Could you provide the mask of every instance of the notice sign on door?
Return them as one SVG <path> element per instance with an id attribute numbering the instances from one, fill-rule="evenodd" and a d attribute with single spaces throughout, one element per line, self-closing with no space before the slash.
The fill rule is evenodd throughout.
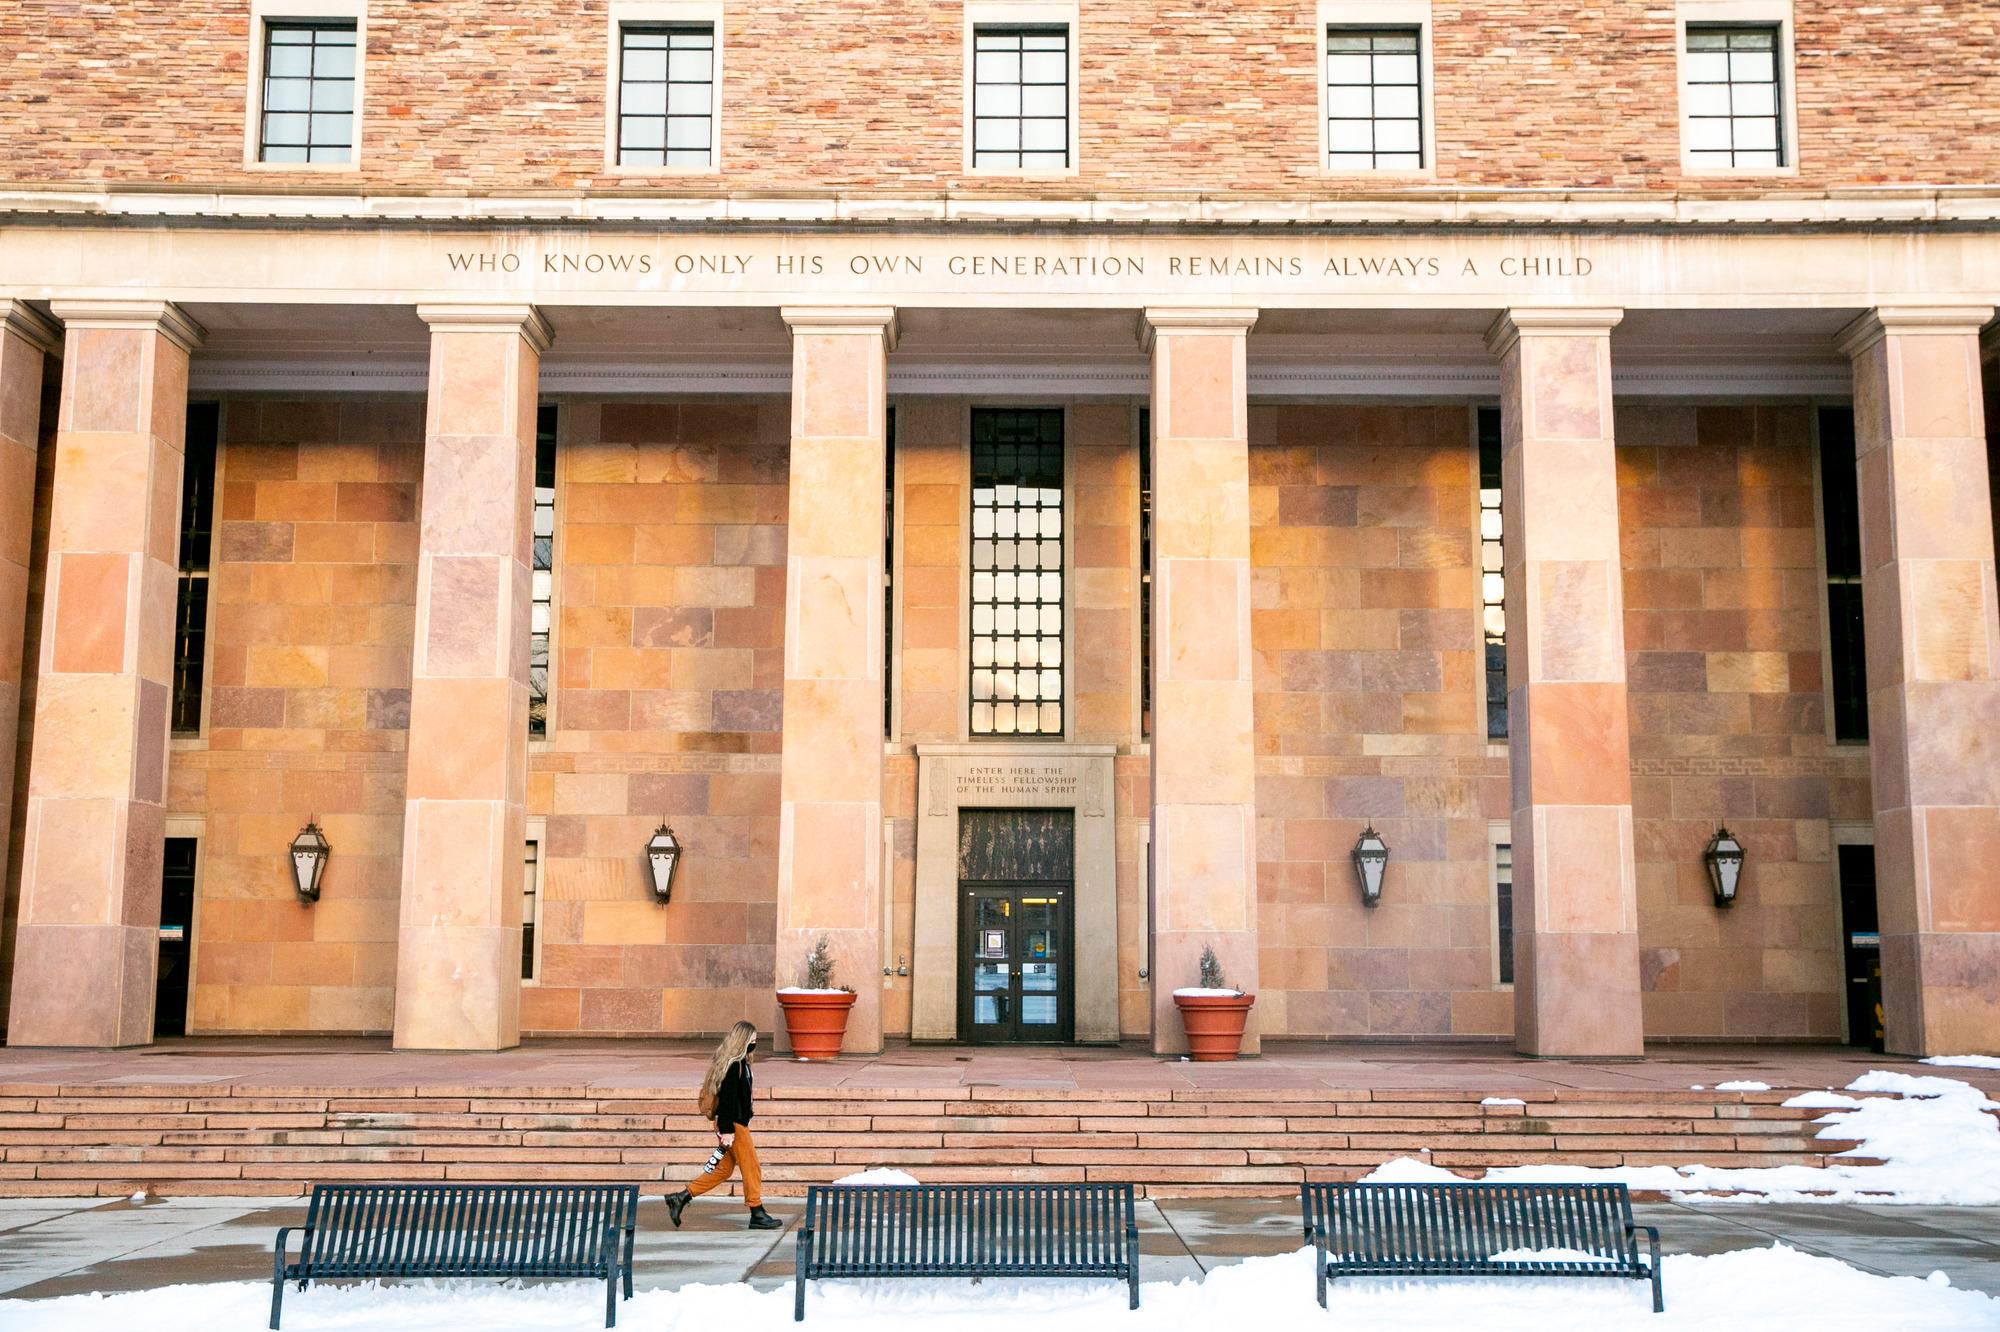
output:
<path id="1" fill-rule="evenodd" d="M 1001 958 L 1006 956 L 1005 931 L 990 930 L 982 932 L 982 944 L 980 956 L 984 958 Z"/>

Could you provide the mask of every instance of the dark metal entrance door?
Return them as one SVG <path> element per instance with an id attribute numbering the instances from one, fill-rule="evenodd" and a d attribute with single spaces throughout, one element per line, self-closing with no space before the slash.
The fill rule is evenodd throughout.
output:
<path id="1" fill-rule="evenodd" d="M 189 994 L 197 840 L 193 838 L 166 838 L 165 843 L 157 961 L 154 1036 L 178 1036 L 185 1035 Z"/>
<path id="2" fill-rule="evenodd" d="M 1073 1039 L 1072 905 L 1074 862 L 1072 810 L 967 810 L 961 812 L 959 856 L 960 880 L 960 936 L 959 1037 L 974 1043 L 1067 1043 Z"/>
<path id="3" fill-rule="evenodd" d="M 1880 934 L 1878 928 L 1875 867 L 1872 846 L 1845 844 L 1836 847 L 1838 877 L 1841 901 L 1848 1016 L 1848 1044 L 1882 1051 L 1885 1047 L 1883 1028 Z"/>

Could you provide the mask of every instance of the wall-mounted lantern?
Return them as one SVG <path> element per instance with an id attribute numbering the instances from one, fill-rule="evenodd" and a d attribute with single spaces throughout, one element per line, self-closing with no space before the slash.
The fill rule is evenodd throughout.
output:
<path id="1" fill-rule="evenodd" d="M 1352 856 L 1364 903 L 1368 907 L 1378 906 L 1380 900 L 1385 872 L 1390 850 L 1373 828 L 1371 823 L 1357 841 L 1353 849 Z"/>
<path id="2" fill-rule="evenodd" d="M 302 902 L 310 904 L 319 900 L 321 879 L 330 851 L 330 845 L 317 824 L 315 815 L 291 843 L 290 850 L 295 891 Z"/>
<path id="3" fill-rule="evenodd" d="M 669 902 L 673 880 L 681 854 L 681 847 L 674 834 L 664 821 L 648 841 L 646 848 L 656 899 L 661 905 Z"/>
<path id="4" fill-rule="evenodd" d="M 1732 836 L 1725 826 L 1719 828 L 1703 854 L 1717 906 L 1725 908 L 1733 905 L 1737 897 L 1746 853 L 1740 842 Z"/>

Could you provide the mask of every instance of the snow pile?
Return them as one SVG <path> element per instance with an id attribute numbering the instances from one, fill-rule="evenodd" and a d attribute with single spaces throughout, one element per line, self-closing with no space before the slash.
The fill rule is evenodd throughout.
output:
<path id="1" fill-rule="evenodd" d="M 837 1185 L 858 1186 L 881 1185 L 916 1186 L 921 1182 L 907 1173 L 890 1168 L 874 1168 L 845 1176 L 833 1182 Z"/>
<path id="2" fill-rule="evenodd" d="M 1985 1055 L 1961 1055 L 1957 1056 L 1936 1056 L 1923 1059 L 1919 1062 L 1929 1065 L 1967 1067 L 1985 1069 L 2000 1070 L 2000 1057 Z"/>
<path id="3" fill-rule="evenodd" d="M 1481 1179 L 1512 1182 L 1623 1182 L 1633 1189 L 1676 1194 L 1732 1193 L 1763 1201 L 1879 1202 L 1918 1205 L 2000 1206 L 2000 1121 L 1987 1112 L 2000 1107 L 1971 1085 L 1947 1078 L 1874 1071 L 1855 1080 L 1846 1090 L 1896 1094 L 1862 1099 L 1808 1091 L 1784 1104 L 1834 1110 L 1818 1120 L 1820 1138 L 1857 1141 L 1860 1145 L 1839 1154 L 1884 1162 L 1880 1165 L 1781 1166 L 1775 1167 L 1526 1165 L 1488 1169 Z M 1406 1157 L 1388 1162 L 1364 1178 L 1371 1182 L 1426 1183 L 1462 1178 L 1445 1169 Z"/>
<path id="4" fill-rule="evenodd" d="M 1764 1092 L 1772 1090 L 1769 1085 L 1761 1081 L 1743 1080 L 1723 1082 L 1716 1084 L 1715 1090 L 1721 1091 L 1744 1092 Z"/>
<path id="5" fill-rule="evenodd" d="M 1878 1332 L 1885 1328 L 1948 1332 L 1993 1328 L 2000 1320 L 2000 1300 L 1952 1287 L 1941 1274 L 1928 1279 L 1876 1277 L 1830 1259 L 1775 1246 L 1708 1257 L 1670 1256 L 1662 1263 L 1667 1313 L 1652 1316 L 1646 1282 L 1571 1279 L 1345 1280 L 1331 1286 L 1329 1313 L 1317 1309 L 1310 1249 L 1219 1267 L 1204 1278 L 1144 1285 L 1140 1310 L 1128 1313 L 1126 1290 L 1118 1282 L 994 1281 L 817 1282 L 808 1290 L 808 1321 L 814 1332 L 995 1332 L 1031 1325 L 1038 1332 L 1185 1332 L 1229 1326 L 1380 1329 L 1384 1332 L 1595 1332 L 1622 1326 L 1650 1332 L 1704 1332 L 1741 1328 L 1813 1328 L 1815 1332 Z M 601 1287 L 584 1281 L 519 1287 L 497 1282 L 415 1282 L 287 1290 L 284 1313 L 286 1332 L 595 1332 L 603 1323 Z M 268 1310 L 268 1283 L 242 1282 L 38 1301 L 0 1301 L 0 1324 L 13 1332 L 194 1332 L 263 1327 Z M 762 1292 L 738 1283 L 643 1291 L 619 1307 L 618 1326 L 659 1332 L 792 1332 L 791 1286 Z"/>
<path id="6" fill-rule="evenodd" d="M 1526 1102 L 1522 1099 L 1501 1097 L 1490 1097 L 1482 1099 L 1480 1106 L 1491 1107 L 1518 1106 L 1525 1106 Z"/>

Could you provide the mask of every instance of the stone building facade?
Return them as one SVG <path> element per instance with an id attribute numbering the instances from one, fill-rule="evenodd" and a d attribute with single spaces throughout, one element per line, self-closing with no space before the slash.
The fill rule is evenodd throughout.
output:
<path id="1" fill-rule="evenodd" d="M 1648 1040 L 1877 1040 L 1900 1052 L 2000 1051 L 2000 626 L 1994 570 L 2000 256 L 2000 5 L 1724 0 L 1602 4 L 1580 15 L 1439 0 L 747 6 L 732 0 L 481 6 L 362 0 L 218 0 L 94 10 L 23 0 L 0 71 L 0 729 L 20 742 L 0 771 L 0 1010 L 15 1044 L 118 1046 L 171 1034 L 389 1034 L 404 1048 L 505 1048 L 525 1036 L 692 1036 L 775 1011 L 822 936 L 857 995 L 849 1049 L 901 1039 L 1183 1043 L 1172 999 L 1207 947 L 1258 1001 L 1250 1039 L 1504 1040 L 1543 1056 L 1637 1054 Z M 1720 906 L 1703 853 L 1726 825 L 1747 854 L 1739 896 Z M 310 821 L 332 846 L 316 901 L 296 891 L 289 846 Z M 1363 901 L 1350 851 L 1370 827 L 1391 847 L 1380 903 Z M 644 846 L 667 823 L 684 849 L 669 901 L 658 901 Z"/>

